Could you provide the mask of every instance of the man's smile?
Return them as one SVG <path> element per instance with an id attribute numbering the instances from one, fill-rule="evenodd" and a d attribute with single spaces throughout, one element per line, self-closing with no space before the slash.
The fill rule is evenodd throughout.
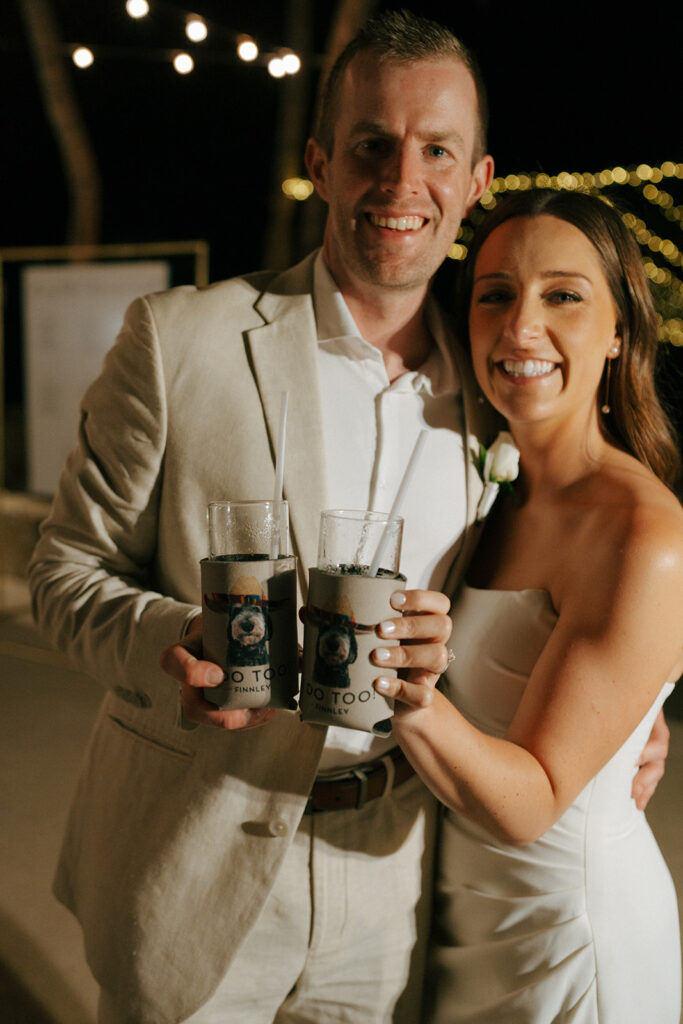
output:
<path id="1" fill-rule="evenodd" d="M 414 215 L 409 215 L 396 217 L 373 214 L 368 214 L 367 217 L 371 224 L 377 227 L 386 228 L 403 232 L 410 231 L 417 231 L 427 222 L 425 218 Z"/>

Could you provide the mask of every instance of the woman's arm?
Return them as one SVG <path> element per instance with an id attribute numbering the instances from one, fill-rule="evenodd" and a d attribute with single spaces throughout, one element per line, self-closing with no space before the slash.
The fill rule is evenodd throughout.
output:
<path id="1" fill-rule="evenodd" d="M 393 731 L 412 762 L 439 799 L 474 820 L 505 841 L 522 844 L 535 840 L 558 819 L 586 784 L 614 754 L 639 723 L 666 680 L 675 678 L 681 654 L 681 609 L 683 605 L 683 549 L 679 517 L 643 515 L 600 553 L 575 550 L 561 587 L 557 623 L 534 669 L 516 714 L 504 739 L 488 736 L 475 728 L 438 692 L 428 706 L 419 708 L 398 680 L 382 691 L 398 699 Z"/>

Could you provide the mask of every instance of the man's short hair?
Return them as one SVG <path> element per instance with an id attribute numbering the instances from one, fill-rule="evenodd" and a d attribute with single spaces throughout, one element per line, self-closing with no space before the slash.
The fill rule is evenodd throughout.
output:
<path id="1" fill-rule="evenodd" d="M 416 15 L 408 10 L 384 12 L 366 23 L 340 53 L 332 67 L 322 88 L 316 122 L 315 137 L 329 157 L 332 155 L 335 124 L 338 116 L 338 103 L 342 79 L 348 65 L 360 53 L 371 53 L 381 62 L 413 63 L 451 57 L 463 63 L 471 73 L 475 86 L 478 104 L 478 129 L 475 139 L 473 162 L 478 161 L 487 152 L 488 103 L 485 85 L 476 59 L 471 51 L 448 29 L 436 22 Z"/>

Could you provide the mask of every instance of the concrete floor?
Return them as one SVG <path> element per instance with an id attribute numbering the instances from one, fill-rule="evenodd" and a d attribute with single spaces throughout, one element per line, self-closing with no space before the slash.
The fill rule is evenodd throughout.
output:
<path id="1" fill-rule="evenodd" d="M 81 756 L 101 695 L 95 683 L 69 669 L 62 657 L 48 650 L 37 637 L 29 618 L 21 585 L 14 592 L 0 594 L 0 605 L 7 610 L 0 617 L 0 683 L 2 714 L 0 721 L 0 769 L 4 783 L 0 790 L 0 862 L 3 866 L 0 890 L 0 1015 L 4 1024 L 94 1024 L 97 990 L 84 961 L 80 931 L 73 918 L 52 897 L 50 887 L 61 835 Z M 670 718 L 672 741 L 667 772 L 647 815 L 676 881 L 681 906 L 683 894 L 683 810 L 680 804 L 683 780 L 683 721 Z M 674 707 L 680 707 L 679 694 Z"/>

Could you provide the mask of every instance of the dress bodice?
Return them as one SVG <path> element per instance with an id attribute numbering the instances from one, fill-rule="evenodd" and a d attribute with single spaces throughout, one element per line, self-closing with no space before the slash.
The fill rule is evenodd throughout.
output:
<path id="1" fill-rule="evenodd" d="M 452 645 L 457 652 L 456 661 L 446 677 L 445 691 L 449 698 L 474 725 L 491 735 L 503 736 L 513 718 L 533 668 L 558 619 L 548 591 L 533 589 L 517 591 L 477 589 L 464 584 L 454 605 Z M 638 813 L 630 793 L 630 781 L 635 773 L 637 760 L 647 740 L 657 713 L 674 686 L 667 682 L 643 719 L 610 761 L 577 799 L 583 812 L 586 798 L 594 799 L 604 786 L 610 796 L 601 809 L 598 823 L 601 827 L 621 829 L 628 818 Z"/>

